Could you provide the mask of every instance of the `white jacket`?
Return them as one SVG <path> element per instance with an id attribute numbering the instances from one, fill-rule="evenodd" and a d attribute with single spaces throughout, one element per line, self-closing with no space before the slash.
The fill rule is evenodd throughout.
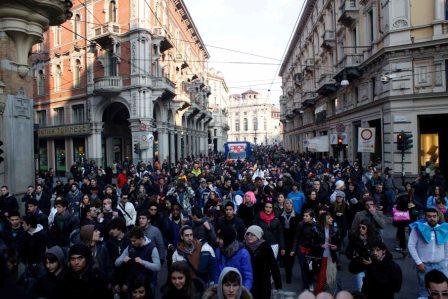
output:
<path id="1" fill-rule="evenodd" d="M 117 209 L 121 211 L 123 215 L 126 222 L 126 226 L 135 225 L 136 223 L 137 213 L 132 203 L 128 202 L 124 205 L 124 210 L 122 207 L 122 203 L 118 202 L 117 207 Z"/>

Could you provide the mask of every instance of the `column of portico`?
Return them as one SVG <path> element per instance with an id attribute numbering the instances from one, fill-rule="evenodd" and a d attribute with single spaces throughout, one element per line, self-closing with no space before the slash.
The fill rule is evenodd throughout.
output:
<path id="1" fill-rule="evenodd" d="M 102 144 L 101 135 L 103 123 L 101 122 L 94 122 L 92 123 L 91 124 L 91 134 L 88 136 L 87 141 L 87 154 L 88 160 L 94 160 L 97 165 L 103 165 L 102 152 Z"/>
<path id="2" fill-rule="evenodd" d="M 176 131 L 174 126 L 172 126 L 169 130 L 170 148 L 169 147 L 170 156 L 169 154 L 170 159 L 169 163 L 170 161 L 171 164 L 176 163 L 176 158 L 175 160 L 176 154 L 176 147 L 175 145 Z"/>

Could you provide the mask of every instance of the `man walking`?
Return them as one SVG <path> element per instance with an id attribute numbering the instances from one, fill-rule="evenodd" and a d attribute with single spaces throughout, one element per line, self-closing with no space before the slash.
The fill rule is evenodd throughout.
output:
<path id="1" fill-rule="evenodd" d="M 444 223 L 438 224 L 438 213 L 436 209 L 430 208 L 425 211 L 425 220 L 415 222 L 410 225 L 411 231 L 408 242 L 408 250 L 416 265 L 417 269 L 417 274 L 419 286 L 419 298 L 428 298 L 428 293 L 425 287 L 425 274 L 434 269 L 438 270 L 447 275 L 448 247 L 448 223 Z"/>

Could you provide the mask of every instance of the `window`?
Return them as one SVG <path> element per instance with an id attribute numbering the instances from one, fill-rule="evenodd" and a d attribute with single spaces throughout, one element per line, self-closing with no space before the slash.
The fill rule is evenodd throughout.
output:
<path id="1" fill-rule="evenodd" d="M 54 113 L 53 124 L 56 125 L 60 125 L 64 124 L 64 108 L 62 107 L 58 108 L 56 108 L 54 109 Z"/>
<path id="2" fill-rule="evenodd" d="M 39 70 L 38 72 L 37 81 L 37 95 L 39 96 L 43 96 L 45 93 L 45 79 L 44 75 L 43 70 Z"/>
<path id="3" fill-rule="evenodd" d="M 46 110 L 40 110 L 36 112 L 37 122 L 40 125 L 38 126 L 45 127 L 46 125 Z"/>
<path id="4" fill-rule="evenodd" d="M 243 121 L 244 131 L 248 131 L 248 119 L 246 118 L 245 117 Z"/>
<path id="5" fill-rule="evenodd" d="M 72 122 L 75 123 L 84 123 L 85 119 L 84 105 L 80 104 L 82 105 L 76 105 L 72 106 L 73 113 L 73 117 Z"/>
<path id="6" fill-rule="evenodd" d="M 373 42 L 374 40 L 374 27 L 373 10 L 370 10 L 368 13 L 369 30 L 370 30 L 369 34 L 370 42 Z"/>
<path id="7" fill-rule="evenodd" d="M 79 59 L 76 59 L 74 69 L 74 75 L 73 86 L 76 88 L 80 86 L 81 77 L 80 72 L 81 74 L 81 63 Z"/>
<path id="8" fill-rule="evenodd" d="M 113 0 L 109 2 L 109 22 L 117 22 L 117 13 L 116 2 Z"/>
<path id="9" fill-rule="evenodd" d="M 55 28 L 54 26 L 54 44 L 55 46 L 59 46 L 61 42 L 61 28 L 60 26 L 56 26 Z"/>
<path id="10" fill-rule="evenodd" d="M 54 84 L 54 88 L 55 92 L 61 91 L 60 90 L 61 85 L 62 71 L 60 65 L 57 65 L 55 68 Z"/>
<path id="11" fill-rule="evenodd" d="M 372 95 L 372 99 L 373 101 L 376 95 L 376 90 L 375 92 L 376 86 L 376 79 L 374 76 L 371 80 Z"/>
<path id="12" fill-rule="evenodd" d="M 240 131 L 240 123 L 239 119 L 236 119 L 235 122 L 235 131 L 238 132 Z"/>
<path id="13" fill-rule="evenodd" d="M 217 134 L 217 129 L 214 129 L 214 135 L 216 138 Z"/>
<path id="14" fill-rule="evenodd" d="M 253 119 L 253 127 L 254 131 L 257 131 L 258 129 L 258 120 L 255 116 Z"/>
<path id="15" fill-rule="evenodd" d="M 74 18 L 74 22 L 73 26 L 74 36 L 75 39 L 79 38 L 81 35 L 81 18 L 79 14 L 76 14 Z"/>
<path id="16" fill-rule="evenodd" d="M 268 120 L 264 119 L 264 124 L 263 124 L 265 132 L 267 129 L 267 121 Z"/>

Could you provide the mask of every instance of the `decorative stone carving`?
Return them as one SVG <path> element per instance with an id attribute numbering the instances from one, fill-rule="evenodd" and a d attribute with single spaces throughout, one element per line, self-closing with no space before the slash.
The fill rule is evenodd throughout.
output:
<path id="1" fill-rule="evenodd" d="M 392 25 L 394 29 L 398 29 L 408 27 L 409 25 L 408 20 L 404 18 L 399 18 L 395 20 L 394 19 L 393 25 Z"/>

